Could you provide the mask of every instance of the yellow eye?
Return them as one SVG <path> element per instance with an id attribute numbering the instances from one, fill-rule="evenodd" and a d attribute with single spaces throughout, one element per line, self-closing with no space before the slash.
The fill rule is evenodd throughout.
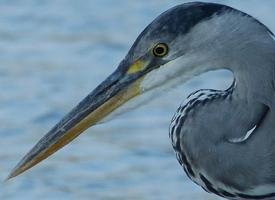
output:
<path id="1" fill-rule="evenodd" d="M 167 55 L 169 50 L 168 46 L 164 43 L 160 43 L 156 45 L 152 50 L 153 55 L 156 57 L 163 57 Z"/>

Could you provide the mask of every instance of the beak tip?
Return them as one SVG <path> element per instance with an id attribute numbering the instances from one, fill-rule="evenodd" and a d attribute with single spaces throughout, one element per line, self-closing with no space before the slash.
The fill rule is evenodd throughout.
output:
<path id="1" fill-rule="evenodd" d="M 4 181 L 5 182 L 6 182 L 13 178 L 17 176 L 21 173 L 19 169 L 17 168 L 15 168 L 15 169 L 10 172 L 10 173 Z"/>
<path id="2" fill-rule="evenodd" d="M 8 181 L 16 176 L 13 171 L 4 179 L 4 182 L 8 182 Z"/>
<path id="3" fill-rule="evenodd" d="M 8 177 L 3 180 L 3 182 L 7 182 L 11 179 L 13 178 L 9 175 Z"/>
<path id="4" fill-rule="evenodd" d="M 6 182 L 15 177 L 19 175 L 26 170 L 24 170 L 24 165 L 23 165 L 20 163 L 12 170 L 4 181 L 5 182 Z"/>

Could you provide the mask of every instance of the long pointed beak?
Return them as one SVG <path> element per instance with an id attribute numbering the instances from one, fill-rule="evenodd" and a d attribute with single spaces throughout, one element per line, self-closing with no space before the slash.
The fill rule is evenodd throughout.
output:
<path id="1" fill-rule="evenodd" d="M 142 74 L 137 72 L 144 67 L 145 62 L 137 61 L 127 69 L 130 69 L 127 71 L 123 72 L 124 66 L 120 67 L 85 98 L 70 112 L 31 149 L 28 154 L 23 157 L 23 158 L 11 172 L 7 179 L 12 178 L 22 173 L 42 161 L 73 140 L 89 127 L 98 123 L 113 111 L 132 98 L 140 94 L 140 83 L 142 80 Z M 122 61 L 121 65 L 125 65 Z"/>

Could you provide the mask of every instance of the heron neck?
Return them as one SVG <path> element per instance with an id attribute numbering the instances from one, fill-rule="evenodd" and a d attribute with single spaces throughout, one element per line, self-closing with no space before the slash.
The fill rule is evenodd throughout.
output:
<path id="1" fill-rule="evenodd" d="M 242 100 L 249 102 L 257 102 L 262 103 L 272 108 L 274 104 L 274 99 L 275 84 L 274 80 L 275 76 L 275 60 L 272 62 L 265 61 L 260 63 L 252 60 L 250 63 L 247 63 L 242 66 L 237 67 L 231 69 L 234 75 L 235 79 L 235 89 L 233 94 L 234 98 Z"/>
<path id="2" fill-rule="evenodd" d="M 240 97 L 236 88 L 231 93 L 227 93 L 224 95 L 219 91 L 204 98 L 198 94 L 200 98 L 194 101 L 189 109 L 187 107 L 188 112 L 184 117 L 184 122 L 181 128 L 181 149 L 197 171 L 201 171 L 202 168 L 211 178 L 216 179 L 222 182 L 225 176 L 232 176 L 231 180 L 234 187 L 238 188 L 244 185 L 241 181 L 243 180 L 247 181 L 247 178 L 242 179 L 242 172 L 236 174 L 232 173 L 230 165 L 237 163 L 244 164 L 245 169 L 249 169 L 251 162 L 244 162 L 244 160 L 236 160 L 232 161 L 237 153 L 243 153 L 245 158 L 253 156 L 253 152 L 246 150 L 241 151 L 237 148 L 238 146 L 247 147 L 246 145 L 240 145 L 229 143 L 235 139 L 243 138 L 249 130 L 259 123 L 266 112 L 266 106 L 260 103 L 253 101 L 248 101 Z M 224 170 L 222 175 L 217 173 L 217 169 L 216 166 Z"/>
<path id="3" fill-rule="evenodd" d="M 271 36 L 267 34 L 257 40 L 247 39 L 247 41 L 244 41 L 245 44 L 239 45 L 237 44 L 228 46 L 224 43 L 224 48 L 218 48 L 206 56 L 208 60 L 208 66 L 213 69 L 219 69 L 223 68 L 230 70 L 233 74 L 235 78 L 236 83 L 235 92 L 234 90 L 235 95 L 242 99 L 249 101 L 257 101 L 265 104 L 270 106 L 274 105 L 275 77 L 275 41 L 270 37 Z"/>

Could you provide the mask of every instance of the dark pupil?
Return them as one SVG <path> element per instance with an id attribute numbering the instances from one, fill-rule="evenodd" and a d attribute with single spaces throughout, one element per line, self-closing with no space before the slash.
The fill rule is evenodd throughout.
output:
<path id="1" fill-rule="evenodd" d="M 164 48 L 162 47 L 158 47 L 155 49 L 155 53 L 158 55 L 162 55 L 164 52 Z"/>

